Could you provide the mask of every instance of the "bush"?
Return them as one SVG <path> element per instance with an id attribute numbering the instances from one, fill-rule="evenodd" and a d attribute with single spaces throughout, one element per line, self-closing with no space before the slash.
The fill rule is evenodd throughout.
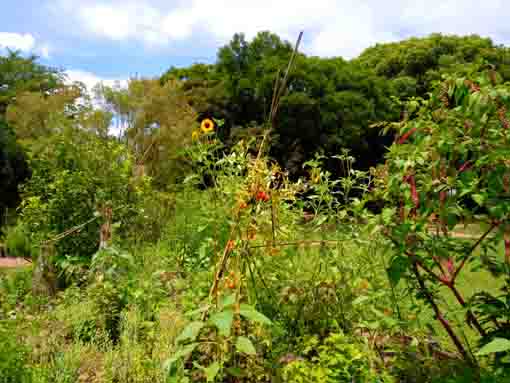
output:
<path id="1" fill-rule="evenodd" d="M 32 158 L 31 165 L 33 172 L 31 179 L 23 186 L 23 201 L 21 205 L 20 220 L 34 244 L 50 239 L 75 227 L 84 224 L 80 228 L 62 237 L 56 244 L 56 261 L 58 265 L 72 258 L 86 265 L 90 262 L 90 258 L 97 251 L 102 209 L 111 207 L 116 234 L 121 238 L 126 238 L 131 233 L 140 213 L 139 204 L 148 185 L 144 178 L 133 181 L 133 173 L 132 158 L 127 148 L 113 139 L 104 139 L 92 134 L 74 129 L 70 129 L 47 138 L 46 149 Z"/>
<path id="2" fill-rule="evenodd" d="M 17 224 L 19 225 L 7 227 L 4 231 L 5 243 L 8 255 L 15 257 L 31 257 L 33 254 L 33 246 L 31 245 L 30 234 L 26 226 L 22 224 Z"/>
<path id="3" fill-rule="evenodd" d="M 24 302 L 30 302 L 31 294 L 32 268 L 25 268 L 23 269 L 16 269 L 3 272 L 0 271 L 0 317 L 15 309 L 17 304 Z"/>

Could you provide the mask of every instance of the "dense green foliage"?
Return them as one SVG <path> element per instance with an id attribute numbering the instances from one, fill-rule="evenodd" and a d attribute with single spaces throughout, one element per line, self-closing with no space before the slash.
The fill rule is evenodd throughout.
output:
<path id="1" fill-rule="evenodd" d="M 489 266 L 495 279 L 508 278 L 510 271 L 510 232 L 508 224 L 510 213 L 510 176 L 508 160 L 510 156 L 510 127 L 505 113 L 510 104 L 510 92 L 497 73 L 491 70 L 478 73 L 473 78 L 447 78 L 443 84 L 434 91 L 428 101 L 415 102 L 409 108 L 416 108 L 416 116 L 398 124 L 400 139 L 390 148 L 382 179 L 383 185 L 380 189 L 387 206 L 382 213 L 382 221 L 390 238 L 399 250 L 392 260 L 391 274 L 396 284 L 403 275 L 419 282 L 419 291 L 432 307 L 446 330 L 451 330 L 445 316 L 437 306 L 431 287 L 426 287 L 426 283 L 447 288 L 455 296 L 460 307 L 467 309 L 466 319 L 480 334 L 482 345 L 497 339 L 510 337 L 510 292 L 507 279 L 503 290 L 495 295 L 484 290 L 471 297 L 463 297 L 457 289 L 456 283 L 465 266 L 475 269 Z M 477 241 L 452 239 L 449 232 L 459 225 L 474 220 L 486 223 L 489 227 Z M 460 337 L 452 332 L 451 337 L 466 358 L 470 357 L 460 342 Z M 486 255 L 503 240 L 507 249 L 503 252 L 496 252 L 493 257 Z M 483 265 L 483 258 L 474 256 L 473 252 L 478 249 L 488 257 Z M 477 203 L 474 208 L 467 197 L 471 197 Z"/>
<path id="2" fill-rule="evenodd" d="M 50 92 L 60 85 L 60 79 L 56 71 L 38 64 L 35 57 L 24 58 L 18 52 L 8 52 L 8 56 L 0 56 L 0 177 L 1 181 L 0 186 L 0 216 L 1 214 L 0 227 L 3 223 L 3 217 L 6 207 L 15 208 L 19 202 L 18 193 L 18 187 L 29 175 L 29 169 L 23 151 L 16 141 L 16 133 L 6 120 L 6 113 L 8 106 L 12 104 L 16 97 L 25 92 Z"/>
<path id="3" fill-rule="evenodd" d="M 34 256 L 34 267 L 0 270 L 0 382 L 62 383 L 319 382 L 504 382 L 510 378 L 510 142 L 508 50 L 476 36 L 462 38 L 438 35 L 372 47 L 355 60 L 309 57 L 298 53 L 279 101 L 276 121 L 267 121 L 275 87 L 292 55 L 292 45 L 265 31 L 249 42 L 240 34 L 219 51 L 216 64 L 172 68 L 159 79 L 132 79 L 126 88 L 98 86 L 94 91 L 103 108 L 97 108 L 80 84 L 64 85 L 55 72 L 12 54 L 4 60 L 11 73 L 30 73 L 17 79 L 15 93 L 5 93 L 3 149 L 11 162 L 17 149 L 30 165 L 31 175 L 18 190 L 22 198 L 16 222 L 3 231 L 8 250 L 18 256 Z"/>
<path id="4" fill-rule="evenodd" d="M 464 75 L 473 69 L 473 65 L 488 64 L 499 72 L 505 81 L 510 79 L 510 49 L 503 46 L 496 46 L 490 39 L 480 37 L 475 35 L 463 37 L 434 34 L 424 38 L 413 38 L 396 43 L 380 44 L 365 50 L 355 61 L 365 68 L 372 68 L 377 75 L 390 79 L 397 88 L 401 97 L 424 96 L 430 91 L 435 81 L 441 80 L 443 74 L 457 74 Z"/>
<path id="5" fill-rule="evenodd" d="M 70 228 L 88 221 L 93 218 L 106 206 L 111 207 L 120 232 L 126 232 L 136 224 L 137 211 L 133 208 L 142 196 L 144 183 L 136 184 L 131 182 L 133 171 L 130 155 L 125 147 L 110 139 L 104 140 L 94 135 L 71 128 L 60 134 L 54 135 L 45 142 L 45 149 L 31 159 L 32 176 L 22 189 L 23 201 L 20 208 L 20 222 L 29 234 L 30 243 L 36 244 L 48 240 Z M 87 259 L 96 251 L 99 239 L 98 234 L 100 224 L 97 220 L 80 229 L 80 235 L 70 235 L 58 243 L 58 253 L 77 262 L 81 256 Z"/>
<path id="6" fill-rule="evenodd" d="M 392 101 L 393 97 L 404 100 L 414 96 L 425 96 L 444 73 L 465 73 L 472 70 L 472 64 L 490 64 L 507 80 L 510 75 L 510 54 L 508 48 L 495 46 L 490 40 L 475 36 L 463 37 L 432 35 L 426 38 L 406 40 L 398 43 L 382 44 L 368 49 L 351 62 L 339 58 L 326 58 L 310 57 L 300 54 L 289 79 L 289 93 L 283 97 L 272 143 L 272 155 L 286 169 L 297 175 L 302 175 L 302 164 L 313 157 L 315 152 L 337 153 L 345 147 L 358 159 L 356 166 L 363 170 L 382 162 L 386 147 L 391 144 L 393 137 L 382 135 L 379 129 L 370 127 L 372 123 L 383 120 L 399 120 L 402 109 Z M 262 32 L 248 43 L 242 34 L 234 36 L 230 43 L 219 50 L 216 63 L 212 65 L 195 64 L 187 68 L 172 68 L 160 78 L 163 83 L 173 78 L 185 81 L 184 87 L 190 97 L 190 103 L 202 117 L 211 116 L 226 120 L 224 135 L 230 135 L 231 128 L 266 123 L 271 105 L 274 84 L 280 69 L 284 68 L 292 52 L 292 46 L 269 32 Z M 339 176 L 338 170 L 331 165 L 329 169 Z"/>

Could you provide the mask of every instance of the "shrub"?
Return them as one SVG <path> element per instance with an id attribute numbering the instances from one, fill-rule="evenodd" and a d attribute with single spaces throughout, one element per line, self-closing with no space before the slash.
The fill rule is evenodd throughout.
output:
<path id="1" fill-rule="evenodd" d="M 5 243 L 8 255 L 15 257 L 31 257 L 33 253 L 33 247 L 30 238 L 30 234 L 26 226 L 22 224 L 17 224 L 19 225 L 7 227 L 4 231 Z"/>

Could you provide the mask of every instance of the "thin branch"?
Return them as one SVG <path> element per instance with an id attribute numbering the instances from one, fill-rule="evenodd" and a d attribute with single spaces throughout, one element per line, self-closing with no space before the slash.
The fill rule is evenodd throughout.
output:
<path id="1" fill-rule="evenodd" d="M 420 287 L 421 292 L 423 293 L 434 311 L 436 317 L 446 331 L 458 350 L 465 360 L 471 364 L 475 364 L 472 358 L 468 353 L 458 337 L 453 330 L 451 326 L 447 320 L 443 316 L 440 310 L 433 297 L 428 290 L 426 286 L 422 276 L 419 271 L 415 262 L 412 268 Z"/>
<path id="2" fill-rule="evenodd" d="M 467 311 L 468 321 L 473 324 L 481 336 L 484 337 L 487 335 L 485 330 L 483 329 L 478 320 L 475 316 L 472 311 L 468 309 Z M 448 286 L 452 292 L 455 296 L 460 305 L 465 308 L 466 307 L 466 303 L 465 301 L 458 290 L 454 285 L 453 282 L 452 284 Z"/>
<path id="3" fill-rule="evenodd" d="M 337 245 L 338 243 L 345 242 L 345 240 L 303 240 L 299 241 L 287 242 L 273 243 L 275 244 L 256 245 L 248 247 L 248 248 L 252 249 L 263 248 L 280 247 L 293 246 L 297 246 L 309 244 L 312 245 L 327 245 L 325 244 Z"/>
<path id="4" fill-rule="evenodd" d="M 302 30 L 299 35 L 293 52 L 290 59 L 285 73 L 283 79 L 279 82 L 279 70 L 275 83 L 275 87 L 273 93 L 272 105 L 269 116 L 269 120 L 270 124 L 269 128 L 265 131 L 257 156 L 257 160 L 259 160 L 264 150 L 265 145 L 269 135 L 272 131 L 274 129 L 274 125 L 276 118 L 281 96 L 286 88 L 288 77 L 298 50 L 303 34 Z"/>
<path id="5" fill-rule="evenodd" d="M 461 263 L 455 271 L 451 279 L 452 283 L 454 283 L 461 270 L 462 270 L 467 261 L 471 258 L 473 254 L 475 249 L 479 246 L 482 241 L 486 239 L 486 237 L 500 224 L 498 223 L 492 223 L 491 227 L 484 233 L 470 249 L 467 256 L 463 259 Z"/>

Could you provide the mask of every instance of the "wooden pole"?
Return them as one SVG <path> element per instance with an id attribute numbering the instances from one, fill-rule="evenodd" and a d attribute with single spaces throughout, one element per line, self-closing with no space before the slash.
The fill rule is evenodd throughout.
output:
<path id="1" fill-rule="evenodd" d="M 32 277 L 32 292 L 34 296 L 55 296 L 57 284 L 56 281 L 56 275 L 51 260 L 54 250 L 54 244 L 51 242 L 43 242 L 40 248 L 40 252 L 36 262 Z"/>

